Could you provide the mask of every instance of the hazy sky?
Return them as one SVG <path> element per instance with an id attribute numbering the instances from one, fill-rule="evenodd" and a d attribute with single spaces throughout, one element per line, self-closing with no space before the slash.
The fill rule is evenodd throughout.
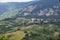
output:
<path id="1" fill-rule="evenodd" d="M 0 2 L 26 2 L 31 1 L 33 0 L 0 0 Z"/>

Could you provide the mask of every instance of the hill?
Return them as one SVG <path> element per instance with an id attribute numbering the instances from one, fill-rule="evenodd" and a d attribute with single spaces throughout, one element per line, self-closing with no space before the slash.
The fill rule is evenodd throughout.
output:
<path id="1" fill-rule="evenodd" d="M 0 3 L 0 19 L 9 18 L 12 17 L 12 14 L 15 14 L 13 16 L 15 16 L 16 14 L 18 14 L 19 11 L 21 11 L 22 9 L 25 8 L 27 5 L 29 5 L 34 2 L 8 2 L 8 3 Z M 7 15 L 9 15 L 7 16 Z M 8 16 L 10 16 L 8 17 Z M 15 13 L 16 12 L 16 13 Z"/>
<path id="2" fill-rule="evenodd" d="M 0 15 L 0 40 L 60 40 L 60 1 L 58 0 L 40 0 L 42 1 L 38 1 L 32 2 L 27 5 L 23 7 L 22 8 L 21 10 L 21 7 L 18 7 L 21 6 L 21 5 L 18 4 L 18 6 L 16 4 L 14 3 L 16 6 L 12 5 L 11 3 L 11 5 L 14 6 L 14 7 L 10 9 L 10 7 L 9 5 L 9 10 Z"/>
<path id="3" fill-rule="evenodd" d="M 47 19 L 60 19 L 60 1 L 58 0 L 40 0 L 42 1 L 38 1 L 27 6 L 20 12 L 18 12 L 20 13 L 15 16 L 17 17 L 21 17 L 30 18 L 34 18 Z"/>

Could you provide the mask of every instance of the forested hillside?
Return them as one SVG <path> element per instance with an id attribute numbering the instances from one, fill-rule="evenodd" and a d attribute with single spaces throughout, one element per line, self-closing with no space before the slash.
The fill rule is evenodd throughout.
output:
<path id="1" fill-rule="evenodd" d="M 33 3 L 34 2 L 9 2 L 7 3 L 0 3 L 0 20 L 7 18 L 11 18 L 17 14 L 19 13 L 17 12 L 19 12 L 24 8 L 29 5 Z"/>
<path id="2" fill-rule="evenodd" d="M 0 6 L 1 7 L 0 10 L 1 10 L 0 13 L 0 40 L 60 40 L 60 1 L 58 0 L 43 0 L 39 1 L 36 1 L 24 3 L 12 3 L 14 2 L 10 3 L 6 3 L 6 4 L 1 3 Z"/>

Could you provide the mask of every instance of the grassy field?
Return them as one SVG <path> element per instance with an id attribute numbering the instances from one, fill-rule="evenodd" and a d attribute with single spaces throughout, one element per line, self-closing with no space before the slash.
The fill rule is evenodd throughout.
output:
<path id="1" fill-rule="evenodd" d="M 25 35 L 24 31 L 15 31 L 17 32 L 7 33 L 6 32 L 5 36 L 7 39 L 8 40 L 22 40 Z"/>

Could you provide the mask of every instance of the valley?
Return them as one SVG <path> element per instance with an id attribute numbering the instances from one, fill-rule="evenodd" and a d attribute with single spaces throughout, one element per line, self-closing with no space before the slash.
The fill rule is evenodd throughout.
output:
<path id="1" fill-rule="evenodd" d="M 58 0 L 42 0 L 40 1 L 23 2 L 19 3 L 21 2 L 12 2 L 4 3 L 0 3 L 0 40 L 60 40 L 60 1 Z"/>

